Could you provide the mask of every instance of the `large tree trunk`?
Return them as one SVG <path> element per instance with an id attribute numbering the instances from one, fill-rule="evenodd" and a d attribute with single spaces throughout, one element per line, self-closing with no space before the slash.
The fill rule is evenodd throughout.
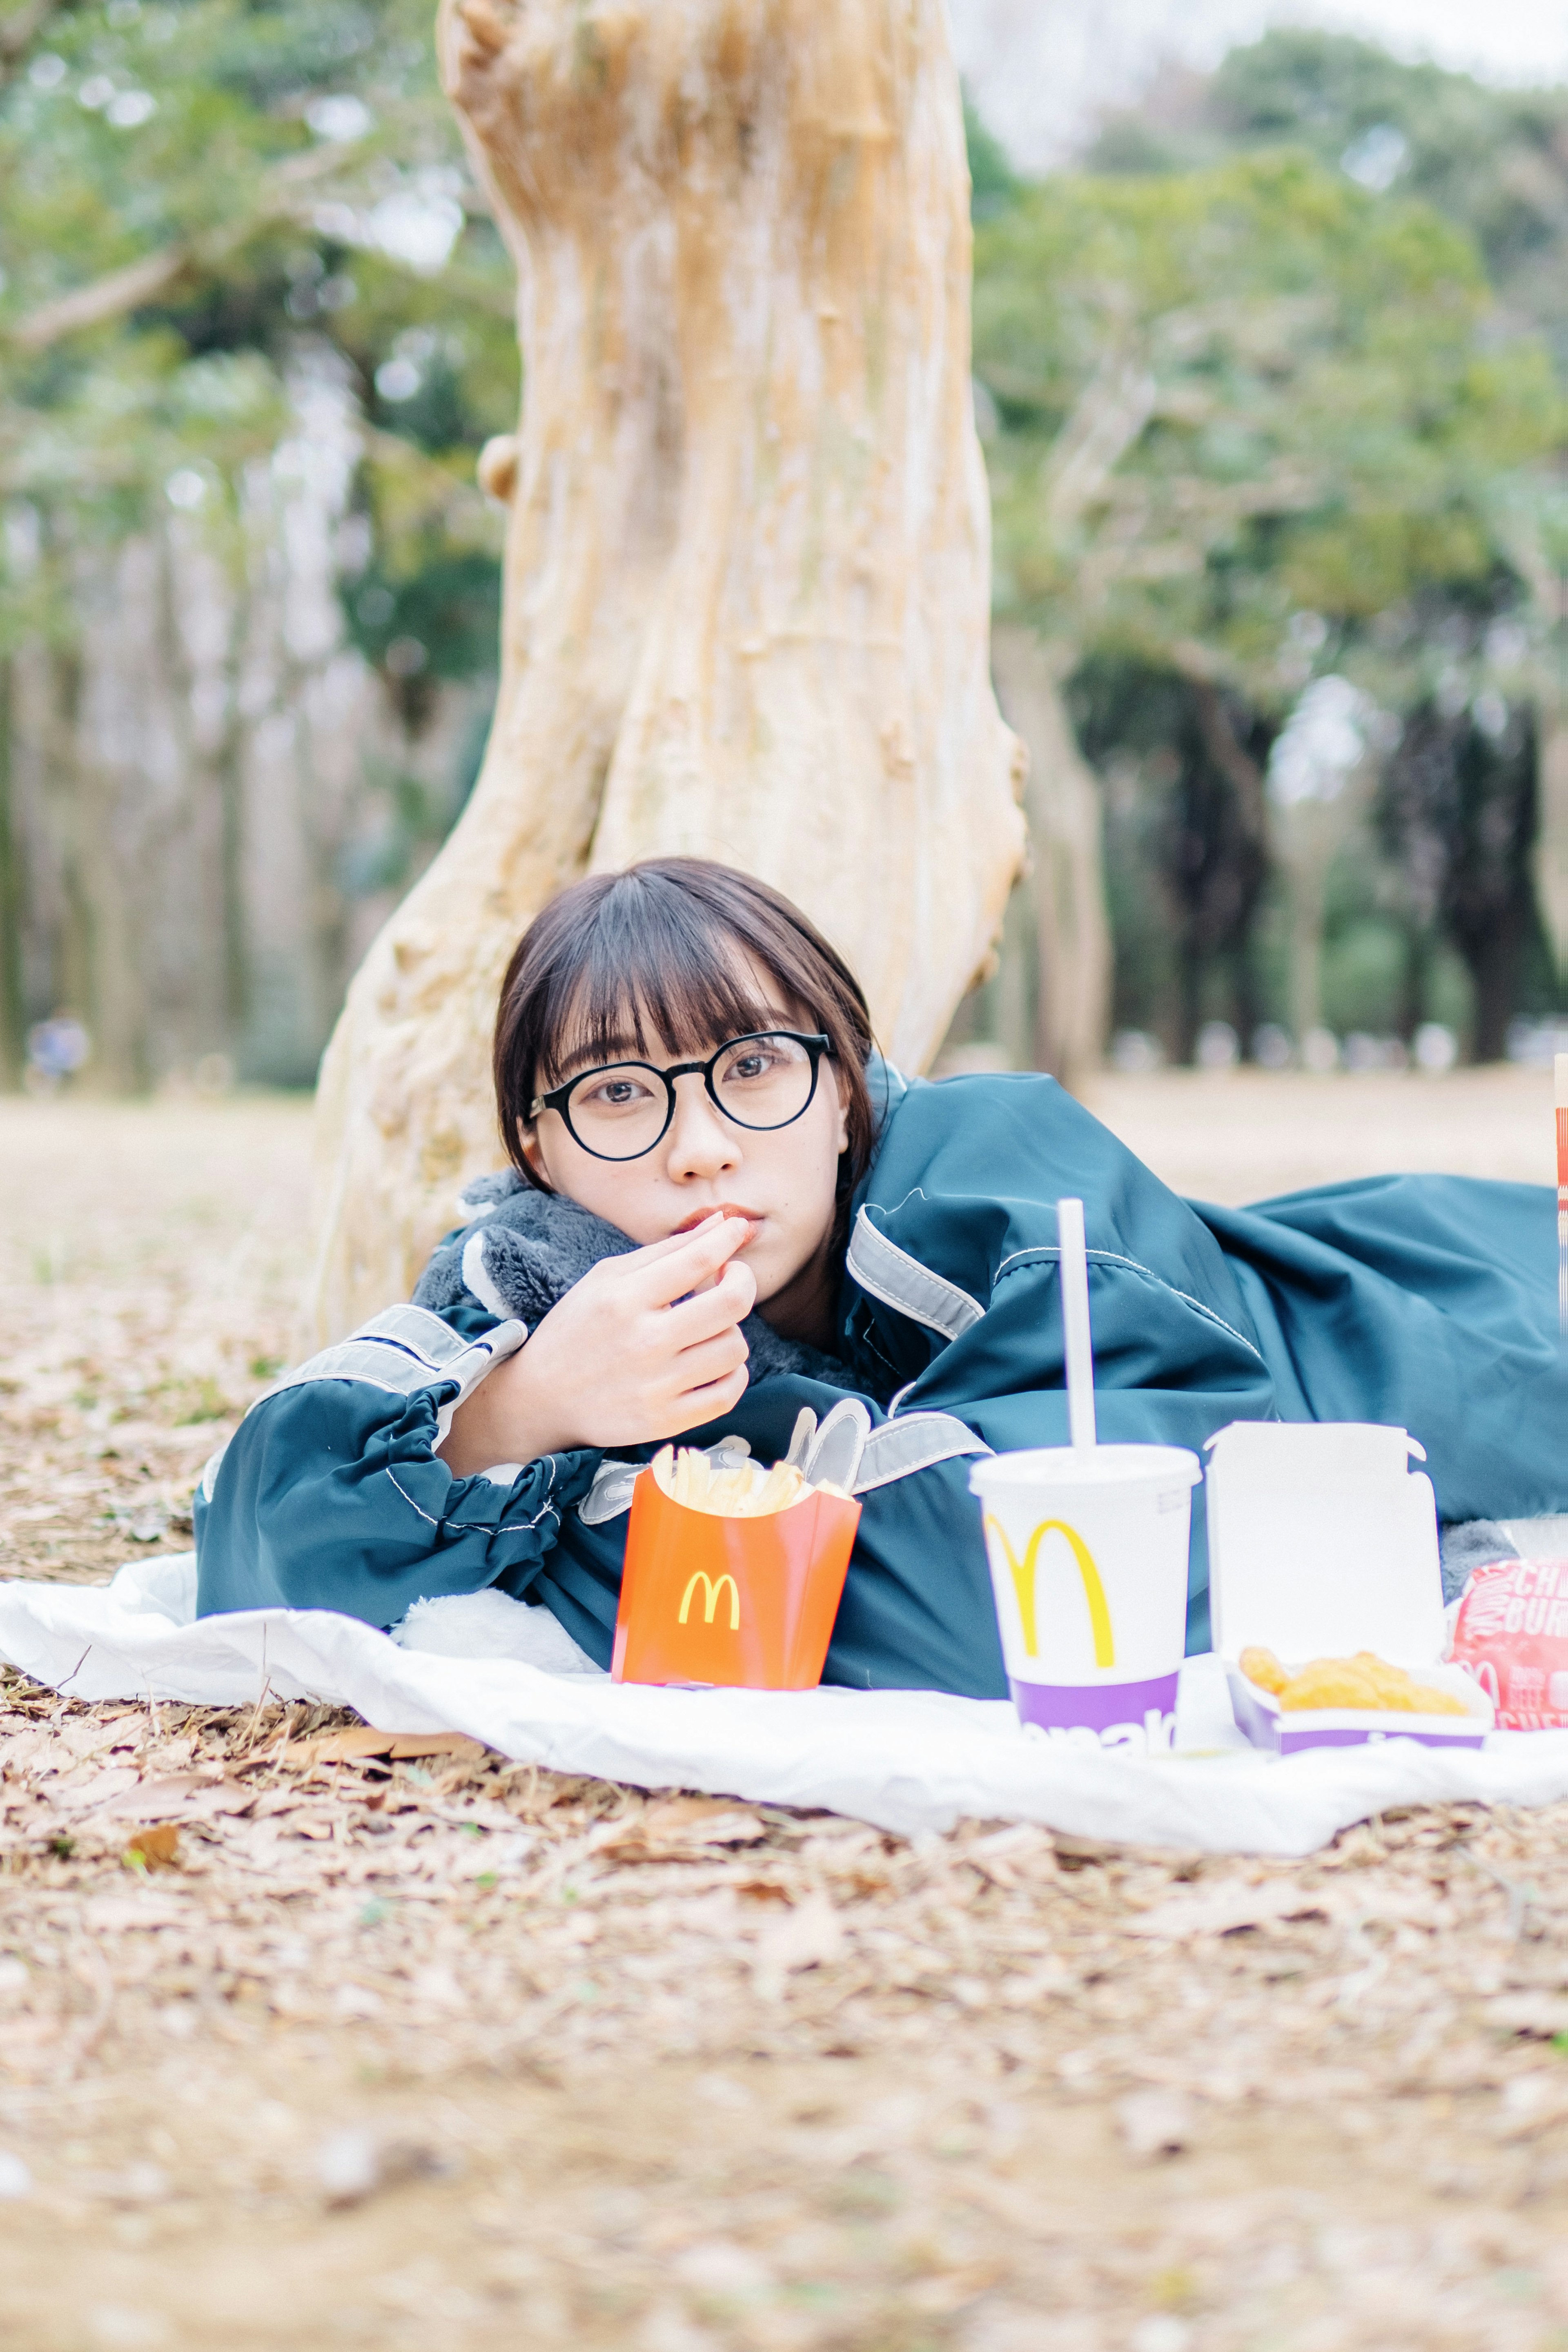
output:
<path id="1" fill-rule="evenodd" d="M 992 940 L 1022 851 L 1022 753 L 997 712 L 988 677 L 989 513 L 970 393 L 968 194 L 959 94 L 941 0 L 445 0 L 439 36 L 444 73 L 518 264 L 526 394 L 519 443 L 487 454 L 487 486 L 510 500 L 500 695 L 484 772 L 455 835 L 366 958 L 324 1063 L 317 1127 L 321 1193 L 314 1318 L 327 1335 L 406 1290 L 465 1178 L 498 1157 L 486 1052 L 500 972 L 519 932 L 550 895 L 584 870 L 677 850 L 723 858 L 763 876 L 802 903 L 860 971 L 889 1051 L 916 1066 L 931 1054 Z"/>
<path id="2" fill-rule="evenodd" d="M 1033 1064 L 1072 1086 L 1100 1064 L 1110 1014 L 1111 943 L 1105 896 L 1101 802 L 1098 781 L 1079 750 L 1061 698 L 1050 655 L 1032 630 L 1009 625 L 993 631 L 993 667 L 1004 711 L 1028 748 L 1029 770 L 1026 803 L 1033 863 L 1029 897 L 1037 980 L 1031 1045 Z"/>

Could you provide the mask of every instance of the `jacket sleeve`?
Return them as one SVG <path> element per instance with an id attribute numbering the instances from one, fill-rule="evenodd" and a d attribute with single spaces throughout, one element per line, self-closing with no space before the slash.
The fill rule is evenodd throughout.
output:
<path id="1" fill-rule="evenodd" d="M 399 1622 L 415 1601 L 497 1588 L 519 1599 L 528 1593 L 555 1540 L 562 1513 L 586 1494 L 600 1456 L 586 1450 L 501 1465 L 471 1478 L 456 1478 L 436 1453 L 458 1402 L 523 1341 L 523 1327 L 466 1315 L 447 1319 L 417 1307 L 399 1306 L 303 1366 L 249 1412 L 223 1454 L 209 1465 L 195 1501 L 199 1614 L 275 1606 L 333 1609 L 385 1629 Z"/>

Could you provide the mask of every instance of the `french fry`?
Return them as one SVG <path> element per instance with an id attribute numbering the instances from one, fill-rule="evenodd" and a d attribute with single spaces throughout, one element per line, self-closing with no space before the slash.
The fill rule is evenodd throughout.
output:
<path id="1" fill-rule="evenodd" d="M 650 1466 L 662 1491 L 682 1507 L 722 1517 L 763 1517 L 786 1510 L 815 1492 L 829 1493 L 844 1500 L 851 1499 L 842 1487 L 826 1480 L 814 1488 L 795 1465 L 782 1461 L 768 1468 L 746 1459 L 725 1466 L 715 1465 L 700 1449 L 667 1446 L 660 1449 Z"/>

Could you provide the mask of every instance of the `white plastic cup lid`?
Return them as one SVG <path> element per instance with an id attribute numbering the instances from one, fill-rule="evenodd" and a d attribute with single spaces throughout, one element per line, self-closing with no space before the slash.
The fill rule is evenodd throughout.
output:
<path id="1" fill-rule="evenodd" d="M 1107 1444 L 1079 1450 L 1069 1447 L 1026 1449 L 994 1455 L 972 1464 L 969 1481 L 972 1491 L 987 1496 L 1023 1486 L 1057 1488 L 1142 1485 L 1195 1485 L 1204 1473 L 1198 1454 L 1184 1448 L 1156 1444 Z"/>

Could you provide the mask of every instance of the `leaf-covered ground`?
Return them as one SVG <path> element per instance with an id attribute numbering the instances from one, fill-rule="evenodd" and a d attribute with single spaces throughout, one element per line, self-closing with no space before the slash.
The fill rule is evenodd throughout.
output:
<path id="1" fill-rule="evenodd" d="M 803 2347 L 892 2352 L 1329 2352 L 1343 2347 L 1568 2348 L 1568 1809 L 1500 1816 L 1465 1806 L 1377 1821 L 1301 1864 L 1121 1853 L 990 1823 L 910 1844 L 847 1821 L 542 1775 L 458 1742 L 392 1743 L 303 1706 L 244 1713 L 63 1702 L 7 1674 L 0 1710 L 0 2340 L 41 2352 L 148 2346 L 600 2347 L 658 2352 Z M 305 1211 L 306 1120 L 291 1103 L 132 1109 L 74 1103 L 0 1108 L 1 1572 L 95 1580 L 129 1554 L 179 1547 L 191 1476 L 244 1399 L 289 1354 Z M 1237 1197 L 1340 1169 L 1426 1158 L 1530 1174 L 1539 1080 L 1484 1077 L 1432 1087 L 1157 1080 L 1107 1091 L 1105 1108 L 1184 1187 Z"/>

